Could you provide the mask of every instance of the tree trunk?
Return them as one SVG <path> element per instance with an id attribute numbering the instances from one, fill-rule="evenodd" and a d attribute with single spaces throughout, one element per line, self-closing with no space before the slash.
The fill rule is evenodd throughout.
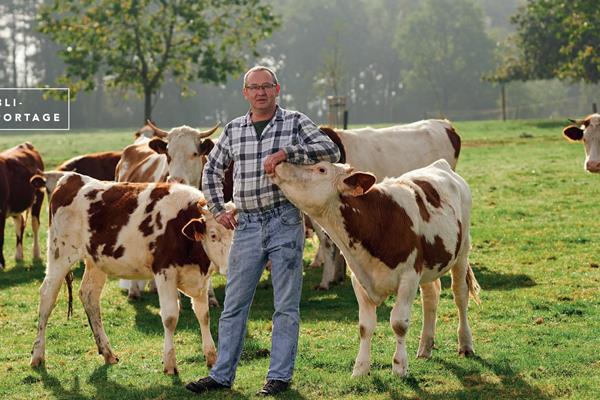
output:
<path id="1" fill-rule="evenodd" d="M 144 125 L 145 124 L 147 120 L 151 120 L 152 106 L 152 91 L 150 86 L 145 86 L 144 89 L 144 121 L 142 121 L 142 125 Z"/>

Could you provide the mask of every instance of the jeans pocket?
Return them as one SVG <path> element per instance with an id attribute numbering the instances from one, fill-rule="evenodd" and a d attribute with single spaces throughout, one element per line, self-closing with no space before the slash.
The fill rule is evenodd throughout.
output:
<path id="1" fill-rule="evenodd" d="M 242 218 L 238 218 L 237 222 L 237 226 L 235 228 L 236 231 L 242 231 L 247 227 L 248 223 L 246 219 Z"/>
<path id="2" fill-rule="evenodd" d="M 281 216 L 281 220 L 284 225 L 291 226 L 297 225 L 301 223 L 303 219 L 302 218 L 302 214 L 298 209 L 294 208 L 284 212 Z"/>

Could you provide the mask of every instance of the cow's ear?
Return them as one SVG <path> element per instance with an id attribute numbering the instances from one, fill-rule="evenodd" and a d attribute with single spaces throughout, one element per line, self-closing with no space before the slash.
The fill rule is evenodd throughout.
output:
<path id="1" fill-rule="evenodd" d="M 195 241 L 201 241 L 206 233 L 206 222 L 202 217 L 197 219 L 193 219 L 188 222 L 182 229 L 182 233 L 190 240 Z"/>
<path id="2" fill-rule="evenodd" d="M 563 135 L 569 140 L 574 141 L 581 141 L 583 137 L 583 130 L 577 126 L 575 125 L 571 125 L 566 127 L 563 131 Z"/>
<path id="3" fill-rule="evenodd" d="M 350 175 L 343 180 L 343 182 L 346 186 L 342 192 L 343 195 L 360 196 L 367 192 L 373 185 L 376 181 L 376 177 L 372 173 L 359 172 L 355 172 Z"/>
<path id="4" fill-rule="evenodd" d="M 215 145 L 213 141 L 210 139 L 206 139 L 202 141 L 201 142 L 198 147 L 198 153 L 201 155 L 208 155 Z"/>
<path id="5" fill-rule="evenodd" d="M 45 187 L 46 181 L 46 180 L 42 175 L 36 174 L 30 178 L 30 183 L 34 188 L 39 189 Z"/>
<path id="6" fill-rule="evenodd" d="M 167 142 L 159 138 L 152 138 L 154 139 L 150 140 L 148 144 L 150 148 L 159 154 L 167 154 Z"/>

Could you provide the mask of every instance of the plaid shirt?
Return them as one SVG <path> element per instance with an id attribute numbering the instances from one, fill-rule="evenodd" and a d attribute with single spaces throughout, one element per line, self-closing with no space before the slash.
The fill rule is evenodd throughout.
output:
<path id="1" fill-rule="evenodd" d="M 285 151 L 288 162 L 298 164 L 311 164 L 321 161 L 338 162 L 340 155 L 338 147 L 306 116 L 299 112 L 287 110 L 277 106 L 275 115 L 259 137 L 252 124 L 250 112 L 243 116 L 237 118 L 227 124 L 215 147 L 209 155 L 204 169 L 202 181 L 202 190 L 208 202 L 209 210 L 215 215 L 224 211 L 223 184 L 224 171 L 233 159 L 234 163 L 233 179 L 234 185 L 233 201 L 240 212 L 256 212 L 265 211 L 289 202 L 281 191 L 264 172 L 263 162 L 265 158 L 281 149 Z"/>

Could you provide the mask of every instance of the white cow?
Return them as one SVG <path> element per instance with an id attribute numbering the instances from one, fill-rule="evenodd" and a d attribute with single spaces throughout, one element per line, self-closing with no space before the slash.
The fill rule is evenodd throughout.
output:
<path id="1" fill-rule="evenodd" d="M 584 167 L 588 172 L 596 173 L 600 172 L 600 114 L 596 113 L 588 116 L 584 119 L 579 121 L 571 120 L 574 124 L 564 128 L 563 133 L 566 138 L 572 141 L 583 142 L 586 156 L 585 158 Z"/>
<path id="2" fill-rule="evenodd" d="M 445 159 L 454 170 L 458 160 L 461 144 L 461 139 L 448 120 L 429 119 L 403 125 L 399 125 L 383 128 L 365 128 L 349 130 L 335 130 L 323 127 L 321 128 L 340 148 L 342 155 L 341 163 L 347 163 L 358 170 L 369 171 L 375 174 L 380 180 L 389 176 L 399 176 L 409 171 L 426 166 L 439 159 Z M 319 249 L 313 267 L 323 262 L 323 272 L 321 281 L 317 288 L 326 291 L 331 283 L 343 280 L 345 276 L 345 265 L 344 260 L 336 247 L 317 226 L 315 230 L 322 245 Z"/>
<path id="3" fill-rule="evenodd" d="M 359 306 L 360 349 L 354 365 L 353 376 L 368 374 L 370 367 L 370 342 L 376 323 L 376 309 L 389 295 L 396 295 L 396 301 L 390 316 L 390 323 L 396 335 L 397 344 L 392 367 L 394 373 L 404 377 L 409 369 L 404 339 L 409 326 L 411 306 L 419 286 L 422 292 L 424 319 L 417 357 L 431 358 L 434 339 L 437 306 L 440 292 L 439 277 L 448 271 L 452 273 L 452 287 L 459 314 L 458 341 L 460 354 L 467 356 L 474 354 L 471 332 L 467 319 L 469 293 L 478 301 L 479 286 L 468 263 L 471 197 L 468 185 L 445 160 L 439 160 L 427 167 L 409 172 L 398 178 L 388 178 L 377 184 L 375 175 L 363 172 L 355 172 L 347 165 L 322 162 L 308 167 L 284 163 L 277 166 L 274 181 L 282 190 L 288 199 L 323 227 L 342 251 L 352 272 L 352 283 Z"/>
<path id="4" fill-rule="evenodd" d="M 62 282 L 68 274 L 73 263 L 84 259 L 85 267 L 80 294 L 99 352 L 108 364 L 117 362 L 103 327 L 100 311 L 101 292 L 108 276 L 129 279 L 155 279 L 159 296 L 160 310 L 165 335 L 163 361 L 165 374 L 175 374 L 177 370 L 173 337 L 179 314 L 178 290 L 191 297 L 194 311 L 200 324 L 204 354 L 209 367 L 216 361 L 216 349 L 210 332 L 208 300 L 208 281 L 214 265 L 218 266 L 227 261 L 231 241 L 212 241 L 206 233 L 220 228 L 214 219 L 206 219 L 205 200 L 201 192 L 187 185 L 162 183 L 121 183 L 100 181 L 75 173 L 64 173 L 59 180 L 50 200 L 50 224 L 48 238 L 46 276 L 40 289 L 38 333 L 33 347 L 31 365 L 36 366 L 44 362 L 46 326 Z M 44 185 L 43 178 L 39 177 L 31 182 L 38 187 Z"/>

